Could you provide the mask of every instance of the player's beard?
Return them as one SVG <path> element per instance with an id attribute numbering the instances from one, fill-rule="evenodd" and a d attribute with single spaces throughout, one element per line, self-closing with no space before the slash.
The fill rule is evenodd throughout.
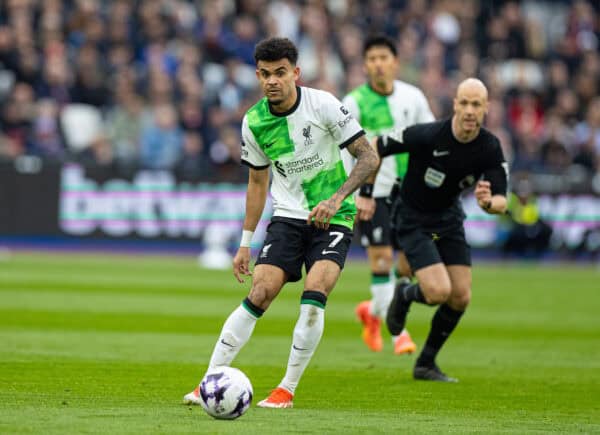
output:
<path id="1" fill-rule="evenodd" d="M 269 102 L 272 106 L 277 106 L 283 102 L 284 100 L 285 99 L 279 96 L 278 96 L 276 97 L 271 97 L 273 98 L 267 97 L 267 98 Z"/>
<path id="2" fill-rule="evenodd" d="M 291 90 L 287 90 L 286 88 L 282 88 L 277 90 L 279 91 L 274 95 L 270 96 L 267 93 L 267 99 L 270 105 L 275 107 L 276 108 L 287 101 L 291 94 Z"/>
<path id="3" fill-rule="evenodd" d="M 283 89 L 274 89 L 270 90 L 275 92 L 271 94 L 269 94 L 269 89 L 265 90 L 265 94 L 270 104 L 274 105 L 278 105 L 285 101 L 286 97 L 285 93 Z"/>

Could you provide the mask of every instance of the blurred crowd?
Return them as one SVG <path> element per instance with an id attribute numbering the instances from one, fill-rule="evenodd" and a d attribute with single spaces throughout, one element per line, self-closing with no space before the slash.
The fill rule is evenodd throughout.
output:
<path id="1" fill-rule="evenodd" d="M 0 160 L 11 160 L 23 155 L 37 155 L 48 161 L 73 161 L 123 170 L 153 168 L 173 170 L 183 177 L 197 177 L 236 181 L 246 178 L 239 161 L 240 123 L 244 112 L 261 96 L 254 75 L 253 47 L 263 36 L 286 35 L 300 47 L 301 84 L 329 90 L 339 97 L 365 80 L 362 68 L 362 39 L 369 33 L 384 32 L 397 40 L 401 79 L 419 86 L 427 96 L 436 118 L 450 115 L 456 83 L 468 76 L 479 76 L 490 89 L 490 112 L 485 124 L 500 138 L 513 171 L 562 173 L 574 167 L 593 175 L 600 171 L 600 2 L 592 0 L 559 1 L 425 0 L 302 0 L 1 0 L 0 5 Z"/>

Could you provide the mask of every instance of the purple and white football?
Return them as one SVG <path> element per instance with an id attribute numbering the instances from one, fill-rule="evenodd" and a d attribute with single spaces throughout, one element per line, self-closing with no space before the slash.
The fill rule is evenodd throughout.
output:
<path id="1" fill-rule="evenodd" d="M 253 395 L 253 389 L 249 379 L 243 372 L 238 369 L 225 366 L 221 366 L 209 370 L 202 380 L 199 386 L 201 405 L 206 412 L 211 416 L 218 419 L 235 419 L 241 416 L 249 409 Z"/>

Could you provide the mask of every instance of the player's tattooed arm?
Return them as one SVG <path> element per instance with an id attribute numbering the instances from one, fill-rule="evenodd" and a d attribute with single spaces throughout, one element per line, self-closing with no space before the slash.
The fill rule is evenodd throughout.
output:
<path id="1" fill-rule="evenodd" d="M 379 160 L 376 166 L 374 171 L 368 176 L 365 182 L 365 183 L 374 184 L 382 162 L 383 158 L 380 153 L 378 148 L 378 144 L 380 139 L 380 137 L 376 137 L 371 141 L 370 145 L 377 153 Z"/>
<path id="2" fill-rule="evenodd" d="M 340 202 L 353 192 L 372 176 L 380 164 L 380 160 L 376 151 L 367 140 L 365 136 L 361 136 L 348 146 L 348 151 L 357 159 L 356 164 L 345 183 L 339 189 L 334 196 L 341 196 Z"/>

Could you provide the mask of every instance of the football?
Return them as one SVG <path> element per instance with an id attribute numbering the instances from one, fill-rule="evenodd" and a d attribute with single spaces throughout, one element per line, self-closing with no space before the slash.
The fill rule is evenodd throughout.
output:
<path id="1" fill-rule="evenodd" d="M 238 369 L 225 366 L 209 369 L 199 386 L 201 405 L 206 412 L 211 416 L 218 419 L 234 419 L 239 417 L 245 413 L 249 408 L 253 397 L 253 390 L 250 381 L 246 375 Z"/>

